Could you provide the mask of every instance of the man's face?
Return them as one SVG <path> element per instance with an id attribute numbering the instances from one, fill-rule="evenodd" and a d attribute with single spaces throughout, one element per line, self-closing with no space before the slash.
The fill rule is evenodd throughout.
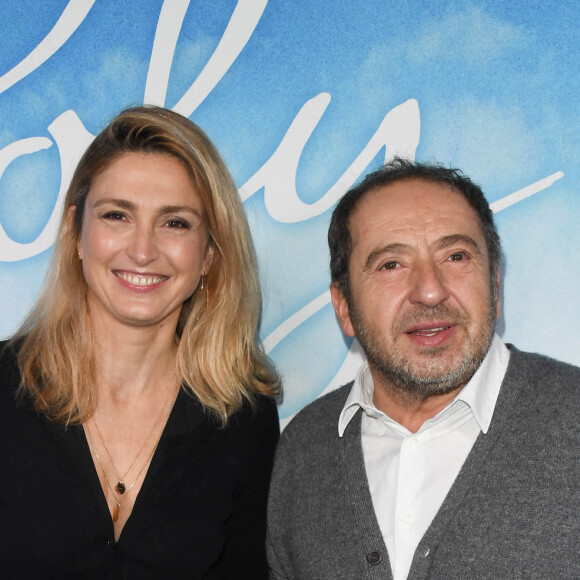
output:
<path id="1" fill-rule="evenodd" d="M 419 399 L 450 392 L 465 385 L 483 360 L 491 342 L 499 309 L 492 295 L 492 285 L 500 282 L 490 279 L 490 264 L 484 236 L 476 213 L 462 195 L 445 184 L 414 178 L 400 181 L 368 192 L 354 209 L 349 222 L 353 248 L 349 263 L 351 297 L 349 302 L 334 284 L 331 288 L 333 303 L 344 333 L 357 337 L 367 356 L 375 384 L 394 386 Z"/>

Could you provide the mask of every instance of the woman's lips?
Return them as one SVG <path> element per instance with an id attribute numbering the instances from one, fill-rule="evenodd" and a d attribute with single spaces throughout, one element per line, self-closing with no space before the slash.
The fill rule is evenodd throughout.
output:
<path id="1" fill-rule="evenodd" d="M 120 271 L 114 271 L 113 274 L 123 281 L 133 286 L 143 287 L 144 288 L 153 286 L 167 280 L 167 276 L 156 274 L 143 274 Z"/>

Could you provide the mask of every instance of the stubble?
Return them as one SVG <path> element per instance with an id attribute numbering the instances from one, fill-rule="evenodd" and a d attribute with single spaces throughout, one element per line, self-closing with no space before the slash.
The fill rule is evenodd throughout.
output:
<path id="1" fill-rule="evenodd" d="M 449 362 L 445 356 L 447 345 L 424 348 L 418 356 L 411 359 L 403 353 L 397 344 L 385 345 L 379 329 L 364 319 L 354 306 L 349 304 L 349 314 L 357 338 L 367 357 L 370 367 L 377 371 L 384 380 L 407 398 L 414 400 L 424 400 L 432 396 L 447 394 L 465 385 L 470 379 L 482 363 L 491 345 L 496 325 L 496 302 L 495 293 L 491 293 L 487 319 L 476 334 L 468 332 L 467 320 L 464 314 L 458 310 L 441 304 L 433 308 L 420 306 L 399 319 L 394 328 L 395 335 L 416 324 L 440 320 L 450 321 L 466 330 L 466 336 L 458 360 Z"/>

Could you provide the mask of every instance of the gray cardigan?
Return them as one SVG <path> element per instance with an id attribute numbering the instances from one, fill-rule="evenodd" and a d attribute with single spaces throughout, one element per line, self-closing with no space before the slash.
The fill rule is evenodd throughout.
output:
<path id="1" fill-rule="evenodd" d="M 408 579 L 464 580 L 468 579 L 533 580 L 580 579 L 580 369 L 545 357 L 521 352 L 510 346 L 512 352 L 488 434 L 481 433 L 443 504 L 415 552 Z M 272 579 L 313 580 L 336 580 L 393 579 L 388 555 L 375 515 L 365 473 L 360 434 L 361 410 L 349 424 L 342 439 L 338 435 L 338 418 L 350 390 L 349 384 L 310 404 L 286 427 L 278 448 L 270 494 L 267 547 Z"/>

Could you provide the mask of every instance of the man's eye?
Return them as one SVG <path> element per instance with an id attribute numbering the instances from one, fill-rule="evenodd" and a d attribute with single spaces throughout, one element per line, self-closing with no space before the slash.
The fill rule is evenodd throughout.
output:
<path id="1" fill-rule="evenodd" d="M 464 260 L 468 257 L 462 252 L 455 252 L 457 253 L 453 253 L 448 259 L 455 262 Z"/>
<path id="2" fill-rule="evenodd" d="M 106 213 L 102 216 L 104 219 L 117 220 L 123 220 L 125 217 L 123 213 L 115 211 L 111 211 Z"/>
<path id="3" fill-rule="evenodd" d="M 380 269 L 383 270 L 392 270 L 397 269 L 401 265 L 397 262 L 393 261 L 389 261 L 381 265 Z"/>

